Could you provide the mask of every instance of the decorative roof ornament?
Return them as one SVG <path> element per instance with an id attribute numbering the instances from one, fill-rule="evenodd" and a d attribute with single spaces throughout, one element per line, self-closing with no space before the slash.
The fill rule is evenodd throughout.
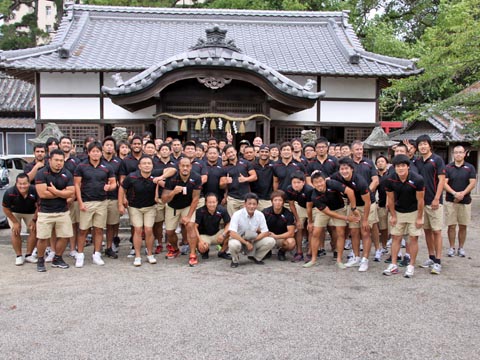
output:
<path id="1" fill-rule="evenodd" d="M 221 29 L 219 25 L 215 24 L 212 28 L 208 28 L 205 30 L 206 34 L 206 40 L 199 38 L 196 45 L 193 46 L 189 49 L 194 50 L 201 49 L 211 47 L 220 47 L 229 49 L 236 52 L 240 53 L 243 51 L 235 45 L 235 41 L 231 39 L 227 41 L 226 38 L 226 34 L 228 30 L 224 29 Z"/>

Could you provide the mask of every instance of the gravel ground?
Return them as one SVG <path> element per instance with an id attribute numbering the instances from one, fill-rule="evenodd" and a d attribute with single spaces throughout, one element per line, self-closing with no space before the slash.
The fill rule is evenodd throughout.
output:
<path id="1" fill-rule="evenodd" d="M 216 257 L 216 252 L 211 250 L 211 257 L 194 268 L 188 268 L 186 256 L 166 261 L 163 254 L 158 256 L 158 264 L 133 268 L 131 259 L 127 259 L 128 241 L 122 241 L 119 260 L 106 259 L 106 265 L 101 267 L 91 264 L 91 246 L 86 250 L 86 266 L 81 269 L 73 269 L 73 259 L 66 259 L 72 268 L 65 270 L 48 268 L 47 273 L 37 273 L 35 265 L 14 266 L 14 254 L 9 243 L 9 230 L 0 230 L 0 346 L 2 359 L 43 359 L 47 357 L 85 359 L 136 358 L 207 359 L 383 359 L 387 358 L 414 359 L 480 359 L 480 309 L 478 302 L 480 295 L 480 265 L 477 261 L 480 245 L 477 240 L 479 232 L 480 199 L 476 197 L 466 246 L 467 258 L 443 258 L 443 274 L 436 276 L 417 266 L 414 279 L 406 279 L 399 275 L 385 278 L 381 273 L 387 264 L 370 262 L 370 271 L 359 274 L 355 269 L 338 270 L 331 259 L 331 251 L 313 269 L 304 269 L 298 264 L 267 259 L 265 266 L 258 266 L 244 259 L 239 268 L 231 269 L 228 261 Z M 426 259 L 425 241 L 422 237 L 418 264 Z M 445 254 L 448 243 L 444 232 Z"/>

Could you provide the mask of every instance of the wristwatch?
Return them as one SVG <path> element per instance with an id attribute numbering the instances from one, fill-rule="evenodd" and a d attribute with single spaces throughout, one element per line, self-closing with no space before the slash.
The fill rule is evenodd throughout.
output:
<path id="1" fill-rule="evenodd" d="M 356 209 L 358 208 L 355 207 L 351 208 L 351 211 L 356 211 Z"/>

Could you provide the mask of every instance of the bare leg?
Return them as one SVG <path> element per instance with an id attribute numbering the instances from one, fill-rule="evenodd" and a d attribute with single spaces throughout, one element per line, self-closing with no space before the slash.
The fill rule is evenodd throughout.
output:
<path id="1" fill-rule="evenodd" d="M 459 241 L 459 248 L 463 248 L 465 244 L 467 233 L 467 226 L 465 225 L 459 225 L 458 237 Z"/>

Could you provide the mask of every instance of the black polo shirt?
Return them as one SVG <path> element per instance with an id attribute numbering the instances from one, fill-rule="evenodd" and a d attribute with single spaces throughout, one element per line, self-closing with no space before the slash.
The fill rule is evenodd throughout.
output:
<path id="1" fill-rule="evenodd" d="M 157 170 L 153 171 L 147 178 L 143 177 L 140 171 L 140 169 L 127 175 L 123 182 L 122 186 L 125 190 L 129 206 L 136 208 L 141 208 L 150 207 L 155 205 L 155 195 L 156 185 L 153 180 L 158 174 Z"/>
<path id="2" fill-rule="evenodd" d="M 296 201 L 302 208 L 306 208 L 307 206 L 307 202 L 311 202 L 311 196 L 312 192 L 314 189 L 312 186 L 305 184 L 302 190 L 297 192 L 293 189 L 291 185 L 289 186 L 288 187 L 286 193 L 288 202 L 289 201 Z"/>
<path id="3" fill-rule="evenodd" d="M 110 161 L 109 161 L 103 157 L 102 156 L 101 162 L 109 166 L 112 170 L 114 174 L 115 178 L 117 182 L 117 187 L 112 191 L 108 191 L 107 194 L 107 199 L 110 200 L 117 200 L 118 198 L 118 188 L 119 174 L 119 170 L 121 163 L 121 159 L 115 156 L 114 155 Z"/>
<path id="4" fill-rule="evenodd" d="M 199 234 L 211 236 L 216 234 L 220 229 L 220 224 L 223 219 L 223 224 L 228 224 L 230 221 L 230 217 L 226 209 L 219 204 L 213 214 L 210 214 L 206 206 L 204 206 L 196 210 L 196 217 L 195 221 L 198 227 Z"/>
<path id="5" fill-rule="evenodd" d="M 251 163 L 257 174 L 257 180 L 251 183 L 251 190 L 258 195 L 259 199 L 266 200 L 270 200 L 270 196 L 272 192 L 273 188 L 273 166 L 271 161 L 268 161 L 266 165 L 262 166 L 258 159 Z"/>
<path id="6" fill-rule="evenodd" d="M 334 174 L 330 177 L 334 180 L 336 180 L 350 188 L 354 191 L 357 206 L 364 206 L 365 204 L 362 198 L 362 195 L 368 194 L 372 195 L 369 190 L 368 184 L 365 179 L 354 172 L 350 181 L 345 180 L 338 172 Z"/>
<path id="7" fill-rule="evenodd" d="M 394 192 L 395 202 L 395 211 L 402 213 L 408 213 L 416 211 L 418 208 L 416 193 L 425 190 L 424 179 L 419 175 L 414 172 L 409 172 L 408 176 L 405 182 L 401 181 L 396 173 L 391 174 L 384 180 L 384 184 L 386 192 Z"/>
<path id="8" fill-rule="evenodd" d="M 28 175 L 33 169 L 33 168 L 36 164 L 36 162 L 35 160 L 31 162 L 26 164 L 24 167 L 24 173 Z M 33 179 L 29 182 L 33 185 L 35 184 L 35 179 Z M 39 169 L 37 170 L 39 171 L 44 168 L 43 167 Z M 47 164 L 47 160 L 46 159 L 44 163 Z"/>
<path id="9" fill-rule="evenodd" d="M 214 193 L 217 197 L 218 201 L 222 200 L 224 196 L 224 190 L 219 187 L 221 177 L 225 176 L 225 171 L 222 166 L 217 164 L 213 165 L 206 163 L 206 168 L 208 176 L 207 181 L 203 186 L 203 192 L 205 195 L 209 193 Z"/>
<path id="10" fill-rule="evenodd" d="M 243 159 L 239 159 L 235 165 L 229 164 L 224 167 L 225 172 L 225 176 L 229 176 L 233 179 L 231 184 L 228 184 L 228 195 L 234 198 L 243 200 L 245 194 L 251 191 L 250 182 L 241 183 L 238 181 L 240 173 L 241 174 L 246 177 L 250 176 L 249 171 L 254 169 L 252 165 L 249 161 Z"/>
<path id="11" fill-rule="evenodd" d="M 39 198 L 34 185 L 30 185 L 26 196 L 21 195 L 16 186 L 12 186 L 5 191 L 3 198 L 2 206 L 8 209 L 13 213 L 28 214 L 34 214 L 36 209 L 36 204 Z"/>
<path id="12" fill-rule="evenodd" d="M 49 164 L 38 171 L 35 180 L 35 185 L 42 184 L 47 184 L 48 187 L 51 183 L 59 190 L 63 190 L 70 186 L 73 186 L 73 177 L 71 173 L 63 167 L 57 174 L 51 170 Z M 39 207 L 39 212 L 49 213 L 64 212 L 68 211 L 67 199 L 62 198 L 58 197 L 53 199 L 44 199 L 40 198 Z"/>
<path id="13" fill-rule="evenodd" d="M 288 226 L 295 225 L 295 219 L 291 211 L 283 207 L 281 214 L 276 214 L 273 209 L 273 206 L 266 208 L 262 211 L 265 217 L 267 225 L 269 231 L 277 235 L 283 234 L 288 231 Z"/>
<path id="14" fill-rule="evenodd" d="M 131 173 L 136 171 L 139 170 L 138 165 L 139 163 L 139 159 L 135 158 L 132 154 L 129 154 L 122 160 L 120 165 L 119 172 L 119 176 L 126 176 Z"/>
<path id="15" fill-rule="evenodd" d="M 386 208 L 386 193 L 384 185 L 384 180 L 393 172 L 389 171 L 393 168 L 393 166 L 389 168 L 388 168 L 383 175 L 379 175 L 381 174 L 377 172 L 377 174 L 379 178 L 379 186 L 377 187 L 378 195 L 378 206 L 382 208 Z"/>
<path id="16" fill-rule="evenodd" d="M 466 189 L 470 182 L 470 179 L 476 179 L 476 171 L 472 164 L 466 162 L 461 166 L 457 167 L 454 162 L 452 162 L 446 166 L 446 177 L 448 181 L 449 186 L 456 192 L 460 192 Z M 458 203 L 465 204 L 470 204 L 472 199 L 470 193 L 465 195 L 462 201 Z M 446 201 L 453 202 L 454 200 L 454 196 L 448 192 L 446 195 Z"/>
<path id="17" fill-rule="evenodd" d="M 345 204 L 343 199 L 347 186 L 338 181 L 334 180 L 326 180 L 326 188 L 325 192 L 320 192 L 315 189 L 314 188 L 311 194 L 311 200 L 314 207 L 322 211 L 327 207 L 333 211 L 343 208 Z"/>
<path id="18" fill-rule="evenodd" d="M 187 207 L 192 203 L 193 195 L 193 190 L 202 190 L 202 183 L 200 175 L 192 171 L 189 178 L 186 182 L 183 181 L 178 173 L 170 178 L 166 179 L 165 190 L 173 190 L 176 186 L 187 187 L 187 194 L 185 195 L 182 193 L 176 194 L 173 198 L 168 204 L 171 208 L 178 209 L 183 209 Z"/>
<path id="19" fill-rule="evenodd" d="M 176 165 L 170 158 L 166 161 L 168 162 L 164 162 L 157 156 L 155 156 L 154 159 L 154 169 L 157 170 L 161 170 L 162 172 L 167 168 L 176 168 Z"/>
<path id="20" fill-rule="evenodd" d="M 425 205 L 430 205 L 434 199 L 438 187 L 439 179 L 439 175 L 445 175 L 445 165 L 443 159 L 439 156 L 433 153 L 429 158 L 424 161 L 421 156 L 415 159 L 414 163 L 418 170 L 418 173 L 423 177 L 425 185 Z M 441 194 L 439 201 L 441 205 L 443 202 L 443 194 Z"/>
<path id="21" fill-rule="evenodd" d="M 273 173 L 274 177 L 278 178 L 279 184 L 278 189 L 286 192 L 288 187 L 291 183 L 291 175 L 298 171 L 302 172 L 306 177 L 307 175 L 306 170 L 304 165 L 300 162 L 293 160 L 286 165 L 281 161 L 283 160 L 279 160 L 273 163 Z"/>
<path id="22" fill-rule="evenodd" d="M 104 189 L 104 185 L 108 184 L 110 178 L 115 178 L 115 174 L 110 166 L 102 161 L 95 167 L 88 160 L 79 164 L 75 170 L 74 177 L 81 177 L 81 182 L 80 187 L 82 200 L 85 202 L 92 201 L 103 201 L 107 199 L 107 193 Z"/>
<path id="23" fill-rule="evenodd" d="M 74 174 L 76 167 L 81 163 L 85 161 L 89 162 L 88 161 L 88 158 L 83 160 L 77 157 L 69 157 L 69 158 L 65 160 L 65 164 L 64 167 L 72 174 Z"/>
<path id="24" fill-rule="evenodd" d="M 311 161 L 307 164 L 306 170 L 309 176 L 311 175 L 313 171 L 318 170 L 320 171 L 328 177 L 329 177 L 338 170 L 338 163 L 337 159 L 329 155 L 326 158 L 323 163 L 316 157 Z"/>

